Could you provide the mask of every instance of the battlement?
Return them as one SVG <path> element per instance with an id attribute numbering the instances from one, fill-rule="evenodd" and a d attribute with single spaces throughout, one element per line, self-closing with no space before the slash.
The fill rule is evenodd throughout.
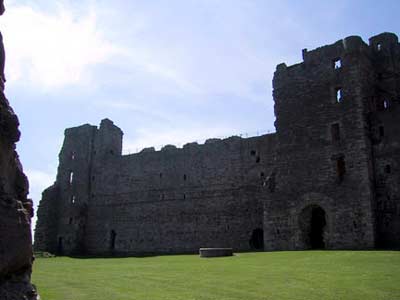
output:
<path id="1" fill-rule="evenodd" d="M 233 136 L 225 138 L 211 138 L 204 141 L 204 143 L 192 142 L 187 143 L 180 147 L 171 144 L 163 146 L 160 150 L 156 150 L 155 147 L 150 147 L 144 148 L 140 151 L 136 153 L 122 155 L 125 157 L 129 157 L 151 153 L 155 155 L 165 153 L 175 153 L 179 155 L 179 153 L 190 151 L 202 151 L 202 149 L 213 147 L 215 148 L 222 147 L 227 147 L 232 146 L 238 143 L 250 143 L 254 141 L 259 139 L 268 140 L 272 143 L 275 135 L 275 133 L 270 133 L 252 137 Z"/>
<path id="2" fill-rule="evenodd" d="M 302 50 L 303 62 L 289 66 L 284 63 L 278 64 L 275 73 L 275 77 L 284 76 L 293 76 L 299 73 L 309 72 L 308 69 L 323 65 L 327 68 L 332 69 L 340 69 L 343 62 L 342 61 L 343 57 L 349 54 L 362 55 L 362 54 L 372 56 L 378 52 L 383 51 L 399 45 L 397 34 L 386 32 L 369 38 L 369 44 L 365 43 L 360 36 L 349 36 L 332 44 L 323 46 L 310 51 L 306 49 Z"/>

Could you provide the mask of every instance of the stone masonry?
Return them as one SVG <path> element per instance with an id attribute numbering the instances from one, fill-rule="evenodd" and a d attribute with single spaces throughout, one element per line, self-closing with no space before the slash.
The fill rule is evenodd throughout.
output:
<path id="1" fill-rule="evenodd" d="M 44 191 L 38 213 L 38 221 L 35 233 L 35 249 L 69 255 L 130 255 L 152 253 L 196 253 L 200 247 L 232 247 L 235 251 L 268 250 L 400 248 L 400 122 L 395 118 L 400 116 L 400 45 L 395 34 L 383 33 L 370 38 L 368 45 L 360 37 L 350 36 L 333 44 L 310 51 L 303 50 L 303 62 L 292 66 L 278 65 L 273 79 L 276 122 L 276 133 L 252 138 L 231 137 L 223 140 L 211 139 L 204 144 L 190 143 L 180 148 L 169 145 L 158 151 L 148 147 L 137 154 L 122 155 L 122 131 L 108 119 L 102 121 L 99 128 L 87 124 L 66 130 L 55 184 Z"/>

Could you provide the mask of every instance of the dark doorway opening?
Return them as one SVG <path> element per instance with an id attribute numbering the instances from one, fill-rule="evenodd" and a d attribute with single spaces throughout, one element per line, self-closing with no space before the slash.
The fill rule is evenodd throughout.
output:
<path id="1" fill-rule="evenodd" d="M 111 230 L 110 237 L 110 249 L 111 251 L 115 250 L 116 235 L 117 235 L 115 231 L 113 230 Z"/>
<path id="2" fill-rule="evenodd" d="M 59 237 L 58 240 L 57 253 L 58 255 L 62 255 L 63 253 L 63 237 Z"/>
<path id="3" fill-rule="evenodd" d="M 258 250 L 263 250 L 264 248 L 264 236 L 263 229 L 259 228 L 255 229 L 254 229 L 251 236 L 250 241 L 249 241 L 251 249 Z"/>
<path id="4" fill-rule="evenodd" d="M 325 249 L 325 242 L 324 235 L 326 227 L 326 214 L 324 210 L 319 206 L 315 205 L 311 205 L 302 210 L 300 215 L 299 222 L 300 227 L 302 231 L 302 236 L 305 248 L 308 249 Z"/>
<path id="5" fill-rule="evenodd" d="M 324 229 L 326 225 L 325 212 L 321 207 L 315 207 L 312 211 L 311 219 L 310 240 L 310 245 L 312 249 L 324 249 L 325 247 L 324 236 Z"/>

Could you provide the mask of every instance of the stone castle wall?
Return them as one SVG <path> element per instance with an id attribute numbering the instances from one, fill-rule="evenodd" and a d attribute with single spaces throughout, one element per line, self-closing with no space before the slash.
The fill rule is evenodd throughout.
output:
<path id="1" fill-rule="evenodd" d="M 66 130 L 57 178 L 55 185 L 45 191 L 39 209 L 39 218 L 36 230 L 35 247 L 65 254 L 168 253 L 195 252 L 201 247 L 230 247 L 242 251 L 262 248 L 268 250 L 321 248 L 336 249 L 366 249 L 376 247 L 399 247 L 400 220 L 398 202 L 400 181 L 398 168 L 400 164 L 398 135 L 400 124 L 395 120 L 399 110 L 399 44 L 394 34 L 384 33 L 370 39 L 369 45 L 354 36 L 311 51 L 303 50 L 303 62 L 294 66 L 278 65 L 273 82 L 277 133 L 248 139 L 233 137 L 223 140 L 209 140 L 204 145 L 188 144 L 181 149 L 166 145 L 160 152 L 150 148 L 134 155 L 121 155 L 122 131 L 109 120 L 103 120 L 99 128 L 87 125 Z"/>
<path id="2" fill-rule="evenodd" d="M 275 142 L 273 134 L 252 138 L 233 137 L 223 140 L 208 140 L 203 146 L 195 143 L 185 145 L 182 150 L 168 145 L 159 152 L 149 148 L 132 155 L 121 155 L 122 132 L 108 120 L 103 120 L 99 129 L 93 126 L 86 125 L 66 130 L 65 140 L 60 155 L 60 163 L 56 184 L 44 192 L 38 215 L 35 244 L 38 249 L 47 249 L 53 252 L 98 254 L 115 253 L 169 253 L 197 251 L 200 246 L 219 247 L 226 245 L 243 250 L 262 248 L 262 233 L 257 235 L 257 229 L 262 232 L 262 187 L 270 171 Z"/>

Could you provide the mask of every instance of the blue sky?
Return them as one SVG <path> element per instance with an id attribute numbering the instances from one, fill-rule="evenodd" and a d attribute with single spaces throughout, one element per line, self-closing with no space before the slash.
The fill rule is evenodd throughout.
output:
<path id="1" fill-rule="evenodd" d="M 7 0 L 7 12 L 0 20 L 7 53 L 6 74 L 7 78 L 6 93 L 21 122 L 22 138 L 17 147 L 31 186 L 30 196 L 37 205 L 42 190 L 54 181 L 64 129 L 86 123 L 97 125 L 105 117 L 112 119 L 124 132 L 124 153 L 135 152 L 144 147 L 171 144 L 178 145 L 211 137 L 221 137 L 239 134 L 254 135 L 274 130 L 274 120 L 271 82 L 275 66 L 282 62 L 293 64 L 301 61 L 301 49 L 311 49 L 334 42 L 349 35 L 360 35 L 367 43 L 368 37 L 386 31 L 400 34 L 400 23 L 398 19 L 400 4 L 399 0 L 363 1 L 305 1 L 231 0 L 124 0 L 105 1 Z"/>

